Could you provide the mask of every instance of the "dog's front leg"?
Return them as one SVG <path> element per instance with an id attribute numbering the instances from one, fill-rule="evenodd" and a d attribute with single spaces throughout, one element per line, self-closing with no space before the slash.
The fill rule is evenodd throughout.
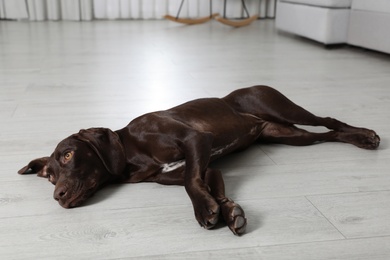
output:
<path id="1" fill-rule="evenodd" d="M 213 139 L 212 135 L 208 133 L 192 132 L 186 136 L 184 143 L 183 141 L 186 163 L 184 183 L 186 190 L 192 202 L 196 219 L 202 227 L 209 229 L 215 226 L 219 218 L 219 205 L 210 194 L 210 188 L 204 183 L 204 178 L 211 155 L 211 151 Z"/>
<path id="2" fill-rule="evenodd" d="M 222 173 L 218 170 L 209 168 L 206 170 L 205 181 L 210 188 L 211 189 L 210 193 L 215 199 L 220 206 L 221 215 L 232 232 L 236 235 L 241 235 L 245 232 L 247 221 L 244 211 L 239 204 L 236 203 L 232 200 L 226 197 L 225 192 L 225 187 L 223 178 Z"/>

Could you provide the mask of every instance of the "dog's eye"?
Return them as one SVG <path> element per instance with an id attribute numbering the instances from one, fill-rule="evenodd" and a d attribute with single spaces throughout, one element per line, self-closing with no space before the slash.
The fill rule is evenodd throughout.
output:
<path id="1" fill-rule="evenodd" d="M 73 156 L 73 152 L 69 151 L 71 152 L 66 152 L 64 155 L 64 157 L 65 161 L 69 161 Z"/>

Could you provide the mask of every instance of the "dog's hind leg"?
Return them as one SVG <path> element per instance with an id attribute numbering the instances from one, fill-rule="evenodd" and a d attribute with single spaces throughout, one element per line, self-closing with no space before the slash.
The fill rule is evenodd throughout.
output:
<path id="1" fill-rule="evenodd" d="M 239 113 L 244 113 L 251 114 L 264 120 L 271 123 L 265 131 L 263 135 L 265 139 L 278 141 L 282 143 L 300 145 L 305 145 L 322 141 L 336 141 L 350 143 L 362 148 L 371 149 L 377 148 L 380 142 L 380 138 L 373 130 L 351 126 L 334 118 L 326 117 L 319 117 L 297 105 L 275 89 L 265 86 L 256 86 L 249 88 L 234 91 L 223 99 Z M 294 127 L 295 124 L 300 125 L 323 126 L 334 131 L 320 134 L 310 133 L 301 129 Z"/>
<path id="2" fill-rule="evenodd" d="M 233 92 L 224 98 L 225 101 L 238 112 L 243 113 L 248 113 L 258 117 L 266 121 L 274 122 L 291 125 L 296 124 L 300 125 L 323 126 L 333 130 L 341 131 L 345 129 L 355 128 L 344 123 L 332 118 L 326 117 L 325 118 L 316 116 L 293 102 L 277 90 L 267 86 L 255 86 L 248 88 L 240 89 Z"/>
<path id="3" fill-rule="evenodd" d="M 236 235 L 240 235 L 244 233 L 246 228 L 247 222 L 244 211 L 241 206 L 225 196 L 225 190 L 224 181 L 221 172 L 218 170 L 207 168 L 205 176 L 205 183 L 209 186 L 211 195 L 215 198 L 217 202 L 220 206 L 221 213 L 223 218 L 232 232 Z"/>
<path id="4" fill-rule="evenodd" d="M 333 141 L 337 141 L 337 131 L 331 131 L 324 133 L 312 133 L 305 130 L 299 128 L 293 125 L 286 125 L 278 123 L 268 122 L 264 124 L 263 130 L 261 134 L 258 139 L 259 142 L 276 143 L 299 146 L 304 146 L 313 144 L 318 142 Z"/>
<path id="5" fill-rule="evenodd" d="M 340 142 L 349 143 L 361 148 L 368 149 L 374 149 L 378 147 L 379 143 L 379 138 L 372 130 L 372 133 L 363 130 L 359 131 L 346 132 L 338 131 L 330 131 L 323 133 L 313 133 L 299 128 L 293 125 L 285 125 L 277 123 L 269 123 L 264 124 L 263 130 L 258 140 L 264 142 L 279 143 L 291 145 L 302 146 L 309 145 L 320 142 Z"/>

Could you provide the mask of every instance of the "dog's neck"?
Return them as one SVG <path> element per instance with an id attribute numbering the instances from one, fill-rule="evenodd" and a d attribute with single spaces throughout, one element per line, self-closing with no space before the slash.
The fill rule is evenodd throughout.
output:
<path id="1" fill-rule="evenodd" d="M 118 135 L 120 142 L 120 144 L 125 154 L 126 161 L 126 165 L 121 174 L 113 176 L 112 177 L 112 182 L 129 182 L 129 180 L 133 174 L 139 170 L 139 166 L 136 165 L 132 160 L 134 156 L 131 155 L 136 153 L 133 151 L 131 145 L 127 144 L 130 142 L 128 140 L 124 140 L 123 136 L 121 132 L 124 129 L 119 129 L 121 130 L 112 131 Z"/>

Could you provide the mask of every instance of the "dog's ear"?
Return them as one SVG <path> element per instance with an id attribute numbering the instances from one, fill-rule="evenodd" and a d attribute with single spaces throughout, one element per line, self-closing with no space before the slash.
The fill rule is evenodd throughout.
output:
<path id="1" fill-rule="evenodd" d="M 50 157 L 41 157 L 43 158 L 38 158 L 34 160 L 32 160 L 29 164 L 18 171 L 19 174 L 32 174 L 37 173 L 38 176 L 43 177 L 47 177 L 47 173 L 46 171 L 48 162 Z"/>
<path id="2" fill-rule="evenodd" d="M 114 132 L 109 129 L 105 128 L 91 128 L 86 130 L 82 130 L 77 134 L 74 135 L 75 138 L 82 141 L 87 143 L 96 153 L 101 160 L 108 172 L 114 175 L 120 175 L 123 171 L 126 165 L 126 159 L 124 149 L 118 135 Z"/>

